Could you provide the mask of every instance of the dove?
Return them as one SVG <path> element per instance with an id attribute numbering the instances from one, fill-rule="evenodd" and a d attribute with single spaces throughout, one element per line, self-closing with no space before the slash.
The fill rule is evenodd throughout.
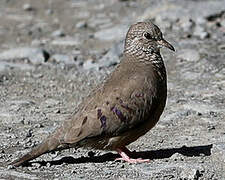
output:
<path id="1" fill-rule="evenodd" d="M 61 150 L 69 148 L 77 148 L 82 147 L 103 150 L 117 151 L 121 157 L 115 160 L 123 160 L 130 163 L 136 163 L 149 162 L 149 159 L 135 158 L 130 157 L 130 151 L 125 147 L 147 133 L 151 129 L 156 125 L 165 107 L 167 96 L 167 75 L 165 66 L 159 50 L 163 47 L 169 48 L 170 50 L 175 51 L 174 47 L 164 39 L 159 27 L 149 21 L 144 22 L 138 22 L 132 25 L 129 29 L 126 36 L 123 54 L 121 61 L 110 75 L 106 78 L 104 82 L 91 92 L 78 107 L 78 111 L 72 114 L 70 118 L 66 119 L 62 124 L 39 145 L 35 147 L 28 153 L 12 162 L 11 164 L 15 166 L 19 166 L 48 152 Z"/>

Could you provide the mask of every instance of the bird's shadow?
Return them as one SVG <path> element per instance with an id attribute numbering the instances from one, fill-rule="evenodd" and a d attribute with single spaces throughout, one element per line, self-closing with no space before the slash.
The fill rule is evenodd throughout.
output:
<path id="1" fill-rule="evenodd" d="M 147 159 L 153 160 L 156 159 L 162 159 L 171 157 L 173 154 L 177 153 L 182 154 L 182 155 L 187 157 L 191 157 L 195 156 L 195 157 L 204 155 L 205 156 L 210 156 L 211 154 L 212 144 L 209 145 L 198 146 L 194 146 L 190 147 L 184 146 L 180 148 L 163 149 L 147 151 L 134 152 L 132 157 Z M 55 165 L 60 165 L 64 163 L 69 164 L 89 163 L 92 162 L 97 163 L 101 163 L 109 161 L 114 161 L 116 158 L 121 157 L 117 154 L 114 154 L 110 152 L 111 153 L 106 153 L 102 155 L 97 156 L 85 157 L 75 158 L 71 156 L 64 157 L 59 160 L 49 161 L 37 161 L 35 162 L 41 164 L 41 166 L 46 166 L 49 162 L 50 166 Z M 31 164 L 30 162 L 25 165 L 28 166 L 32 164 L 32 162 Z"/>

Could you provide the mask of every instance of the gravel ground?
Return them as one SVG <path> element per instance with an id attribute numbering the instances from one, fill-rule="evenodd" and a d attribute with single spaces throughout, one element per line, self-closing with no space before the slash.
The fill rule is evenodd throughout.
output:
<path id="1" fill-rule="evenodd" d="M 65 1 L 55 0 L 41 0 L 37 1 L 25 0 L 16 1 L 10 0 L 0 0 L 0 140 L 0 179 L 7 179 L 150 179 L 225 179 L 225 60 L 225 0 L 157 0 L 144 0 L 140 1 L 130 0 L 69 0 Z M 97 151 L 81 149 L 76 150 L 72 149 L 44 155 L 34 160 L 28 166 L 15 168 L 7 164 L 39 143 L 73 112 L 84 97 L 114 69 L 121 56 L 126 31 L 131 23 L 151 18 L 162 30 L 166 39 L 176 48 L 176 52 L 172 53 L 164 49 L 162 51 L 168 74 L 168 99 L 166 108 L 158 124 L 148 133 L 129 146 L 130 150 L 137 151 L 143 157 L 152 159 L 150 163 L 134 164 L 113 161 L 118 156 L 115 152 Z"/>

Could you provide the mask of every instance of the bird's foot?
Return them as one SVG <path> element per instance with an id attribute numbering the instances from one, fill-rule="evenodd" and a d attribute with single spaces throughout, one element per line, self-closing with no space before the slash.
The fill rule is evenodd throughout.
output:
<path id="1" fill-rule="evenodd" d="M 131 163 L 137 163 L 150 162 L 150 160 L 148 159 L 137 158 L 137 159 L 130 158 L 127 154 L 130 153 L 128 154 L 132 153 L 125 147 L 122 149 L 118 148 L 117 151 L 120 155 L 121 157 L 122 158 L 117 158 L 114 160 L 118 161 L 116 160 L 121 160 Z"/>

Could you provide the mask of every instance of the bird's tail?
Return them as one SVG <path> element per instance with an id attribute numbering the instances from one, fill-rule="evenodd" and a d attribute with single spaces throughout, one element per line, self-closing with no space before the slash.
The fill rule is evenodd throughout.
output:
<path id="1" fill-rule="evenodd" d="M 17 159 L 11 163 L 10 164 L 17 167 L 18 166 L 22 165 L 24 163 L 40 156 L 48 152 L 55 150 L 59 147 L 60 143 L 59 138 L 59 131 L 57 131 L 51 135 L 39 145 L 31 150 L 31 151 L 20 158 Z"/>

